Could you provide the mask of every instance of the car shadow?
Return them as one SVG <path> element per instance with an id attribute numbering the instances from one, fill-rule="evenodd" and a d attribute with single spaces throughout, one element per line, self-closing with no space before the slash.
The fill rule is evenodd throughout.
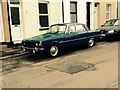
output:
<path id="1" fill-rule="evenodd" d="M 24 58 L 24 60 L 31 62 L 36 63 L 40 62 L 53 60 L 57 58 L 61 58 L 66 56 L 71 55 L 74 53 L 78 52 L 82 50 L 88 49 L 88 47 L 86 46 L 82 47 L 84 46 L 80 47 L 76 47 L 72 48 L 62 49 L 60 53 L 57 57 L 50 57 L 46 52 L 42 52 L 34 53 L 36 54 L 31 53 Z"/>

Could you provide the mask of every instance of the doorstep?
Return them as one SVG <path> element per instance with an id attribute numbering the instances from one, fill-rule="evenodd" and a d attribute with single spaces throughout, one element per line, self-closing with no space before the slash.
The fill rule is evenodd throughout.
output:
<path id="1" fill-rule="evenodd" d="M 28 52 L 24 52 L 20 47 L 14 47 L 16 48 L 12 47 L 14 48 L 4 48 L 0 49 L 0 60 L 3 60 L 9 58 L 17 57 L 21 55 L 28 54 Z"/>
<path id="2" fill-rule="evenodd" d="M 7 45 L 0 45 L 0 51 L 1 51 L 5 49 L 7 49 Z"/>

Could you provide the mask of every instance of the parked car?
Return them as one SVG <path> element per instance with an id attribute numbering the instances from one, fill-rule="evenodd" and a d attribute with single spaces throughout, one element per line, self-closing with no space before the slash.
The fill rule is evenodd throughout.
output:
<path id="1" fill-rule="evenodd" d="M 101 26 L 101 27 L 96 30 L 101 30 L 102 35 L 101 33 L 102 38 L 107 40 L 116 39 L 120 39 L 120 18 L 118 19 L 112 19 L 107 21 L 102 25 Z"/>
<path id="2" fill-rule="evenodd" d="M 31 49 L 33 53 L 36 53 L 37 51 L 41 51 L 43 50 L 47 52 L 48 52 L 49 55 L 53 57 L 56 57 L 59 53 L 61 49 L 69 48 L 76 47 L 82 45 L 88 45 L 90 47 L 94 46 L 96 41 L 98 41 L 99 40 L 101 35 L 100 31 L 90 31 L 86 26 L 86 25 L 78 23 L 66 23 L 62 24 L 57 24 L 51 25 L 47 33 L 40 35 L 27 39 L 23 40 L 22 43 L 22 48 L 25 52 L 27 50 L 31 51 Z"/>

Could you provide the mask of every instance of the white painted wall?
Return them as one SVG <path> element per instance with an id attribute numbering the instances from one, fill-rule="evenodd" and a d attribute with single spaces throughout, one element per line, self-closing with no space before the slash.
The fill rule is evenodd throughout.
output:
<path id="1" fill-rule="evenodd" d="M 51 0 L 53 1 L 49 0 L 49 16 L 50 22 L 49 23 L 50 25 L 58 23 L 62 23 L 62 0 L 56 0 L 58 1 L 54 0 Z"/>
<path id="2" fill-rule="evenodd" d="M 46 30 L 38 30 L 40 29 L 39 20 L 39 8 L 38 6 L 39 0 L 34 0 L 33 2 L 31 1 L 22 0 L 22 7 L 21 5 L 22 9 L 21 7 L 22 11 L 22 20 L 23 34 L 24 38 L 27 38 L 42 34 L 46 32 Z M 49 26 L 53 24 L 60 23 L 62 23 L 62 0 L 56 0 L 58 1 L 52 0 L 53 1 L 49 0 L 41 0 L 43 1 L 47 1 L 48 3 L 49 20 Z"/>
<path id="3" fill-rule="evenodd" d="M 39 14 L 38 9 L 38 4 L 37 0 L 35 1 L 37 2 L 33 1 L 35 2 L 25 2 L 25 0 L 23 0 L 21 5 L 22 13 L 22 23 L 23 33 L 23 37 L 26 38 L 32 37 L 40 34 L 39 27 L 39 19 L 38 12 Z"/>
<path id="4" fill-rule="evenodd" d="M 42 30 L 38 30 L 40 29 L 39 20 L 39 13 L 38 2 L 42 0 L 35 0 L 33 1 L 29 0 L 31 1 L 22 0 L 21 6 L 22 20 L 21 24 L 22 23 L 23 36 L 24 40 L 26 38 L 32 37 L 37 35 L 42 34 L 46 32 L 46 30 L 40 31 Z M 48 2 L 49 10 L 48 8 L 49 12 L 49 25 L 55 24 L 57 23 L 61 23 L 63 22 L 62 11 L 62 0 L 43 0 L 41 1 L 46 1 Z M 80 0 L 75 0 L 73 1 L 77 1 L 78 5 L 77 3 L 78 7 L 77 8 L 77 12 L 78 16 L 77 14 L 78 23 L 82 23 L 86 24 L 86 2 L 84 2 Z M 69 23 L 71 21 L 70 18 L 70 0 L 63 0 L 64 2 L 64 21 L 65 23 Z"/>
<path id="5" fill-rule="evenodd" d="M 87 15 L 86 8 L 86 2 L 84 2 L 81 0 L 77 0 L 78 2 L 78 6 L 77 10 L 78 16 L 77 14 L 78 22 L 79 23 L 87 24 L 86 23 L 86 13 Z"/>
<path id="6" fill-rule="evenodd" d="M 77 19 L 78 23 L 82 23 L 86 24 L 86 1 L 78 0 L 63 0 L 64 2 L 64 22 L 66 23 L 70 23 L 71 22 L 70 17 L 70 1 L 76 1 L 77 3 Z"/>
<path id="7" fill-rule="evenodd" d="M 71 21 L 70 18 L 70 1 L 68 0 L 63 0 L 64 4 L 64 23 L 69 23 Z"/>

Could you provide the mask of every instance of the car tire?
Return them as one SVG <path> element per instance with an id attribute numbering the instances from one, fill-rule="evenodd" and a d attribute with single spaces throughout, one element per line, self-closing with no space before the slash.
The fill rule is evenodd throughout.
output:
<path id="1" fill-rule="evenodd" d="M 49 49 L 49 54 L 51 57 L 55 57 L 58 56 L 59 52 L 59 47 L 56 45 L 51 45 Z"/>
<path id="2" fill-rule="evenodd" d="M 95 41 L 92 37 L 91 39 L 89 39 L 88 45 L 89 47 L 93 47 L 95 45 Z"/>

